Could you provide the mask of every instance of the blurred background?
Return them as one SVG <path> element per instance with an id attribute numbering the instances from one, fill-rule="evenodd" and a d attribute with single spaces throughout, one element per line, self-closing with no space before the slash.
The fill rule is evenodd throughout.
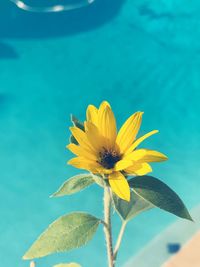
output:
<path id="1" fill-rule="evenodd" d="M 200 63 L 200 1 L 172 0 L 97 0 L 92 3 L 54 0 L 51 5 L 62 5 L 73 10 L 62 12 L 44 12 L 49 5 L 49 1 L 24 1 L 26 5 L 37 5 L 41 12 L 30 12 L 21 9 L 9 0 L 1 0 L 0 11 L 0 138 L 1 175 L 0 180 L 1 215 L 0 260 L 1 266 L 28 267 L 28 262 L 22 261 L 23 254 L 43 230 L 57 217 L 74 210 L 86 211 L 100 217 L 102 213 L 102 190 L 96 186 L 91 187 L 77 195 L 50 200 L 49 196 L 67 179 L 79 171 L 65 164 L 72 155 L 64 148 L 68 143 L 71 112 L 84 121 L 86 106 L 91 103 L 97 105 L 103 100 L 109 100 L 118 119 L 118 128 L 129 115 L 139 110 L 145 112 L 140 135 L 157 128 L 161 132 L 143 143 L 149 148 L 156 149 L 169 156 L 168 162 L 154 165 L 154 175 L 164 181 L 179 194 L 190 210 L 200 203 L 199 181 L 200 169 L 199 165 L 200 137 L 199 111 L 200 87 L 199 71 Z M 129 224 L 124 238 L 117 265 L 122 266 L 172 223 L 177 220 L 174 216 L 155 209 L 139 216 Z M 49 267 L 56 263 L 75 261 L 86 267 L 105 267 L 106 255 L 102 229 L 99 228 L 97 235 L 86 247 L 68 253 L 50 256 L 36 261 L 38 267 Z M 115 218 L 115 234 L 118 230 L 120 225 L 119 218 Z M 85 7 L 76 9 L 78 3 Z"/>

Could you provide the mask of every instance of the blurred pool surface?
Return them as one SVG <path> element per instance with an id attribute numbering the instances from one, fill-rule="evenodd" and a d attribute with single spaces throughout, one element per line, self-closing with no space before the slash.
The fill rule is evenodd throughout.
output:
<path id="1" fill-rule="evenodd" d="M 65 164 L 72 155 L 64 149 L 68 142 L 70 121 L 68 116 L 72 113 L 84 121 L 86 105 L 93 103 L 97 106 L 104 98 L 110 102 L 118 119 L 118 127 L 133 112 L 140 110 L 145 112 L 140 134 L 156 129 L 160 130 L 159 134 L 152 137 L 144 143 L 150 148 L 157 149 L 169 156 L 169 160 L 162 164 L 154 164 L 154 174 L 177 191 L 190 209 L 200 202 L 199 185 L 200 166 L 199 168 L 200 134 L 199 112 L 200 86 L 199 70 L 200 66 L 200 22 L 199 13 L 200 5 L 198 1 L 176 1 L 120 0 L 97 0 L 89 7 L 68 12 L 49 14 L 35 14 L 21 11 L 8 1 L 3 0 L 0 5 L 1 9 L 0 24 L 0 65 L 1 179 L 0 193 L 1 199 L 1 219 L 0 258 L 1 266 L 9 266 L 24 267 L 29 264 L 20 258 L 38 235 L 57 217 L 75 210 L 83 210 L 98 216 L 102 215 L 102 190 L 95 185 L 79 194 L 64 198 L 50 199 L 49 195 L 57 189 L 63 181 L 77 173 L 76 169 Z M 172 222 L 177 218 L 156 209 L 141 215 L 129 224 L 119 256 L 118 267 L 122 265 Z M 77 261 L 85 267 L 105 267 L 106 256 L 102 229 L 99 228 L 96 237 L 85 247 L 68 253 L 55 255 L 38 260 L 36 266 L 47 267 L 60 262 Z M 118 231 L 120 223 L 119 219 L 115 218 L 114 234 Z"/>

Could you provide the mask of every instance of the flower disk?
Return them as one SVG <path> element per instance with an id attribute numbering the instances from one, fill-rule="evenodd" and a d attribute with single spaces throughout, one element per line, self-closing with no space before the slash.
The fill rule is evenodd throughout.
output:
<path id="1" fill-rule="evenodd" d="M 138 138 L 136 138 L 140 128 L 143 112 L 136 112 L 125 121 L 118 133 L 117 130 L 115 117 L 108 102 L 105 101 L 101 103 L 99 109 L 92 105 L 88 105 L 86 116 L 87 118 L 84 124 L 84 131 L 75 126 L 70 128 L 72 134 L 77 141 L 78 145 L 70 143 L 67 147 L 68 149 L 77 156 L 69 161 L 68 163 L 78 168 L 87 170 L 93 173 L 102 175 L 103 177 L 108 179 L 111 188 L 113 192 L 126 201 L 130 201 L 130 189 L 125 176 L 128 175 L 144 175 L 152 171 L 151 167 L 148 163 L 153 162 L 158 162 L 166 160 L 168 158 L 163 154 L 154 150 L 142 149 L 136 149 L 145 139 L 158 132 L 157 130 L 152 131 Z"/>
<path id="2" fill-rule="evenodd" d="M 116 151 L 112 150 L 108 150 L 104 148 L 102 152 L 101 150 L 99 153 L 99 159 L 98 163 L 103 166 L 103 167 L 107 169 L 111 169 L 114 168 L 116 162 L 117 163 L 121 158 L 121 157 Z"/>

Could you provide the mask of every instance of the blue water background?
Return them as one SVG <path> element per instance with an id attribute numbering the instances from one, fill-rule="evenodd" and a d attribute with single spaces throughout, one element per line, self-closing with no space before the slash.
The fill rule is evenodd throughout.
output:
<path id="1" fill-rule="evenodd" d="M 186 8 L 187 1 L 182 5 L 177 0 L 178 10 L 169 0 L 167 5 L 158 6 L 154 0 L 152 6 L 149 1 L 98 0 L 92 7 L 67 13 L 46 15 L 36 15 L 20 11 L 5 0 L 1 2 L 0 35 L 0 96 L 1 184 L 0 188 L 1 210 L 0 265 L 8 267 L 28 267 L 28 262 L 22 261 L 21 257 L 36 238 L 53 220 L 62 215 L 75 210 L 86 211 L 100 217 L 102 213 L 102 189 L 94 186 L 76 195 L 58 199 L 50 199 L 49 195 L 57 189 L 64 180 L 79 172 L 65 163 L 72 155 L 64 149 L 68 142 L 70 121 L 68 116 L 72 113 L 84 120 L 86 106 L 91 103 L 98 105 L 103 100 L 109 100 L 118 119 L 118 127 L 130 115 L 136 111 L 140 110 L 145 112 L 140 135 L 154 129 L 159 129 L 160 133 L 146 141 L 143 146 L 161 151 L 168 155 L 169 161 L 162 164 L 154 164 L 154 175 L 160 178 L 177 191 L 189 208 L 199 203 L 200 199 L 199 188 L 199 178 L 200 174 L 199 159 L 200 144 L 199 140 L 200 84 L 199 70 L 200 64 L 200 48 L 198 27 L 199 23 L 198 16 L 199 4 L 193 1 L 194 8 Z M 156 209 L 139 216 L 129 224 L 119 256 L 118 266 L 123 266 L 127 259 L 137 252 L 155 236 L 161 232 L 175 217 Z M 64 254 L 54 255 L 37 261 L 37 267 L 51 267 L 54 263 L 76 261 L 84 267 L 105 267 L 106 256 L 102 230 L 100 226 L 97 235 L 86 247 Z M 183 7 L 190 12 L 190 16 L 179 16 Z M 120 223 L 119 219 L 115 218 L 114 234 L 118 231 Z"/>

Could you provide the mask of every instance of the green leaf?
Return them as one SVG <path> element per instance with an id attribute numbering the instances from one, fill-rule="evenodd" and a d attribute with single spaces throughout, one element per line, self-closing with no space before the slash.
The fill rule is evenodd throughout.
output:
<path id="1" fill-rule="evenodd" d="M 63 252 L 69 251 L 69 250 L 81 247 L 90 241 L 95 233 L 100 222 L 100 220 L 93 216 L 89 214 L 78 212 L 76 212 L 71 214 L 65 215 L 61 217 L 52 223 L 41 235 L 33 244 L 23 257 L 23 259 L 31 259 L 43 257 L 54 253 Z"/>
<path id="2" fill-rule="evenodd" d="M 94 177 L 93 175 L 89 173 L 87 173 L 83 174 L 77 175 L 65 181 L 61 186 L 55 193 L 50 196 L 53 197 L 58 197 L 62 196 L 69 195 L 76 193 L 82 190 L 91 185 L 95 182 Z"/>
<path id="3" fill-rule="evenodd" d="M 131 197 L 130 202 L 125 201 L 117 197 L 116 194 L 113 194 L 114 207 L 122 219 L 122 220 L 127 221 L 128 221 L 135 217 L 141 213 L 150 209 L 154 207 L 152 204 L 147 201 L 146 201 L 135 193 L 133 192 L 131 192 Z"/>
<path id="4" fill-rule="evenodd" d="M 106 185 L 106 181 L 102 178 L 103 177 L 99 175 L 95 175 L 91 173 L 93 179 L 99 186 L 104 187 Z"/>
<path id="5" fill-rule="evenodd" d="M 129 181 L 129 185 L 133 190 L 135 192 L 140 196 L 154 205 L 158 207 L 179 217 L 193 221 L 187 209 L 182 201 L 176 193 L 169 187 L 164 183 L 158 179 L 154 177 L 150 176 L 140 176 L 130 179 Z"/>
<path id="6" fill-rule="evenodd" d="M 79 264 L 75 263 L 61 263 L 63 264 L 59 264 L 52 266 L 55 267 L 81 267 Z"/>

